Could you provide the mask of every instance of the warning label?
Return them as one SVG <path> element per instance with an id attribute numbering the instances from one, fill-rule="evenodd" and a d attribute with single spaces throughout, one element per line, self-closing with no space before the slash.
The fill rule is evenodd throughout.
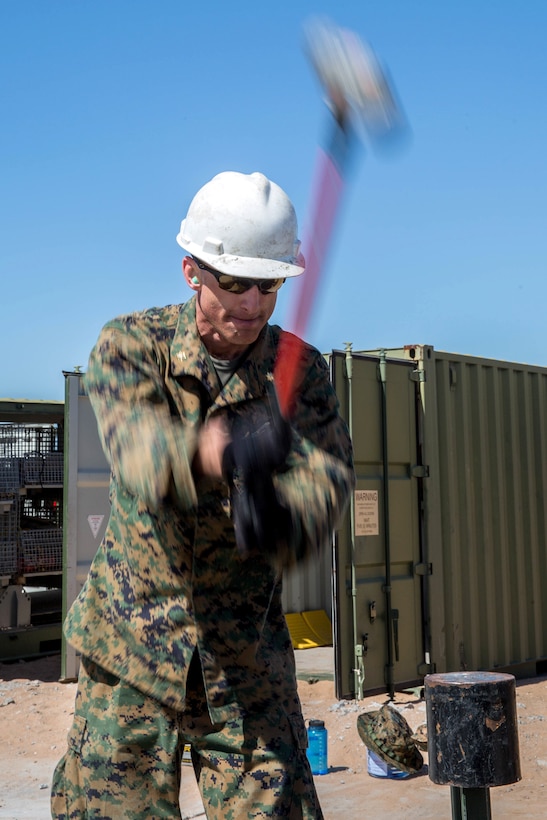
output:
<path id="1" fill-rule="evenodd" d="M 355 490 L 355 536 L 362 536 L 379 535 L 378 497 L 378 490 Z"/>
<path id="2" fill-rule="evenodd" d="M 87 520 L 91 531 L 94 538 L 97 538 L 99 532 L 104 519 L 104 515 L 89 515 Z"/>

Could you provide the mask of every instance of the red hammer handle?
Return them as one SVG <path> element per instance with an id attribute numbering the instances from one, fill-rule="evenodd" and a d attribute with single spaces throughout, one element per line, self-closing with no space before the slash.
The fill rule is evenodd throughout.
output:
<path id="1" fill-rule="evenodd" d="M 304 343 L 302 339 L 306 330 L 314 299 L 317 293 L 324 264 L 339 208 L 343 187 L 343 177 L 339 166 L 330 152 L 320 149 L 317 164 L 317 181 L 315 194 L 312 200 L 313 207 L 308 234 L 308 242 L 303 245 L 306 259 L 306 270 L 301 281 L 296 284 L 299 289 L 289 325 L 290 333 L 282 332 L 274 372 L 274 377 L 281 413 L 287 418 L 291 412 L 291 407 L 298 384 Z"/>

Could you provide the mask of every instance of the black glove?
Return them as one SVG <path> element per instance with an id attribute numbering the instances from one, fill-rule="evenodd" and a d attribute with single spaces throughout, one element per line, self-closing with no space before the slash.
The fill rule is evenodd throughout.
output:
<path id="1" fill-rule="evenodd" d="M 291 446 L 291 429 L 289 424 L 280 413 L 276 397 L 273 393 L 264 404 L 264 402 L 249 403 L 249 412 L 242 414 L 232 429 L 232 440 L 224 450 L 222 467 L 224 476 L 229 480 L 234 471 L 254 476 L 259 473 L 270 475 L 272 471 L 282 468 L 285 464 Z"/>
<path id="2" fill-rule="evenodd" d="M 258 549 L 269 553 L 274 552 L 281 542 L 285 543 L 290 539 L 291 525 L 291 513 L 280 501 L 275 490 L 271 473 L 284 468 L 291 444 L 291 429 L 287 421 L 281 416 L 274 394 L 266 404 L 255 404 L 250 412 L 240 417 L 232 432 L 232 442 L 226 447 L 223 457 L 223 473 L 232 490 L 232 512 L 238 548 L 242 555 L 247 555 L 251 550 Z"/>
<path id="3" fill-rule="evenodd" d="M 286 552 L 288 544 L 291 538 L 292 522 L 290 511 L 279 500 L 271 477 L 260 473 L 257 477 L 246 476 L 242 482 L 237 481 L 232 486 L 232 513 L 238 550 L 244 558 L 251 552 L 258 550 L 268 555 L 274 556 L 281 551 Z"/>

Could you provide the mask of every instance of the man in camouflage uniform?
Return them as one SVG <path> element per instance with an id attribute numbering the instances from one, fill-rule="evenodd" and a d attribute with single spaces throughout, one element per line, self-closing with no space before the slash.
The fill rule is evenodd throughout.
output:
<path id="1" fill-rule="evenodd" d="M 191 743 L 193 764 L 208 819 L 279 817 L 314 820 L 322 817 L 306 754 L 307 739 L 297 689 L 293 651 L 281 604 L 281 570 L 327 546 L 354 484 L 351 447 L 323 357 L 311 346 L 302 345 L 299 383 L 288 424 L 277 415 L 271 384 L 281 331 L 268 323 L 282 282 L 304 271 L 293 206 L 280 188 L 260 174 L 245 175 L 229 172 L 216 176 L 196 194 L 176 240 L 190 254 L 183 259 L 184 279 L 195 294 L 187 303 L 123 316 L 106 324 L 91 354 L 85 381 L 111 468 L 111 516 L 85 585 L 66 618 L 65 635 L 81 654 L 78 691 L 67 751 L 55 770 L 52 789 L 53 818 L 179 818 L 180 764 L 184 743 Z"/>

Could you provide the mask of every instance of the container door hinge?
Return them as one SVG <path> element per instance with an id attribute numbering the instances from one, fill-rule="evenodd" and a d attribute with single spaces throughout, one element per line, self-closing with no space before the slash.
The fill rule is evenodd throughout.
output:
<path id="1" fill-rule="evenodd" d="M 414 566 L 414 574 L 420 576 L 430 576 L 433 574 L 432 563 L 428 563 L 422 562 L 424 563 L 419 563 Z"/>
<path id="2" fill-rule="evenodd" d="M 420 370 L 416 369 L 409 372 L 409 379 L 412 381 L 422 383 L 426 381 L 426 374 L 425 370 Z"/>
<path id="3" fill-rule="evenodd" d="M 411 476 L 415 478 L 429 478 L 429 469 L 428 465 L 414 465 L 411 469 Z"/>

